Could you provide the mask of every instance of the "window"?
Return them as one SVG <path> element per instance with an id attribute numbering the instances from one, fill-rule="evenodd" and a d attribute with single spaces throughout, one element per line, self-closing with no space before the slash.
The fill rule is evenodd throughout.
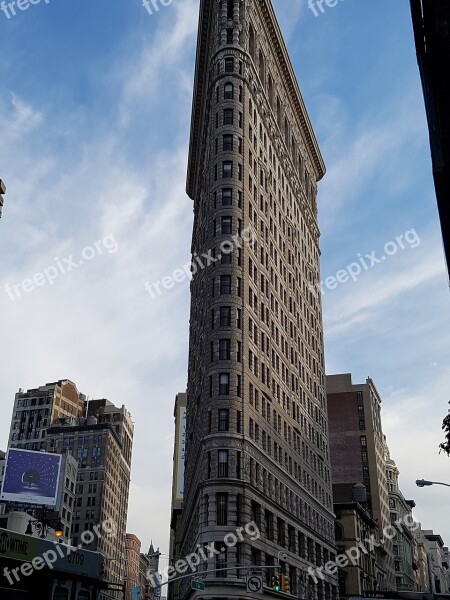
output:
<path id="1" fill-rule="evenodd" d="M 220 326 L 223 327 L 229 327 L 231 324 L 231 307 L 225 306 L 227 307 L 223 306 L 219 308 L 220 320 Z"/>
<path id="2" fill-rule="evenodd" d="M 227 294 L 231 294 L 231 276 L 229 275 L 221 275 L 220 278 L 220 294 L 223 295 Z"/>
<path id="3" fill-rule="evenodd" d="M 221 221 L 221 231 L 222 235 L 230 235 L 232 232 L 232 217 L 230 216 L 222 216 Z"/>
<path id="4" fill-rule="evenodd" d="M 232 205 L 232 189 L 230 188 L 224 188 L 222 191 L 222 205 L 224 206 L 228 206 Z"/>
<path id="5" fill-rule="evenodd" d="M 219 395 L 229 395 L 229 387 L 230 375 L 227 373 L 221 373 L 219 376 Z"/>
<path id="6" fill-rule="evenodd" d="M 233 136 L 229 134 L 227 134 L 223 136 L 223 151 L 232 151 L 233 149 Z"/>
<path id="7" fill-rule="evenodd" d="M 222 571 L 221 569 L 226 569 L 227 563 L 227 548 L 223 546 L 220 542 L 217 546 L 216 550 L 218 553 L 216 556 L 216 577 L 221 577 L 225 578 L 227 575 L 227 571 L 225 570 Z"/>
<path id="8" fill-rule="evenodd" d="M 234 88 L 233 84 L 229 82 L 230 83 L 226 83 L 224 87 L 224 99 L 227 100 L 232 100 L 234 97 Z"/>
<path id="9" fill-rule="evenodd" d="M 228 477 L 229 452 L 228 450 L 219 450 L 218 453 L 218 477 Z"/>
<path id="10" fill-rule="evenodd" d="M 233 125 L 233 109 L 224 109 L 223 114 L 223 124 L 226 125 Z"/>
<path id="11" fill-rule="evenodd" d="M 364 419 L 360 419 L 359 422 L 359 429 L 361 430 L 365 430 L 365 423 Z"/>
<path id="12" fill-rule="evenodd" d="M 230 360 L 230 340 L 228 339 L 220 339 L 219 342 L 219 360 Z"/>
<path id="13" fill-rule="evenodd" d="M 232 58 L 226 58 L 225 61 L 225 72 L 228 73 L 233 72 L 234 70 L 234 59 Z"/>
<path id="14" fill-rule="evenodd" d="M 224 161 L 223 164 L 223 178 L 231 178 L 233 175 L 233 165 L 232 161 Z"/>
<path id="15" fill-rule="evenodd" d="M 366 447 L 367 445 L 367 441 L 366 436 L 360 436 L 360 442 L 362 447 Z"/>
<path id="16" fill-rule="evenodd" d="M 221 432 L 229 431 L 229 410 L 227 409 L 219 409 L 218 414 L 218 430 Z"/>
<path id="17" fill-rule="evenodd" d="M 223 526 L 227 525 L 228 517 L 228 493 L 216 493 L 216 503 L 217 521 L 217 525 Z"/>
<path id="18" fill-rule="evenodd" d="M 233 44 L 233 30 L 232 28 L 228 28 L 227 31 L 227 44 Z"/>

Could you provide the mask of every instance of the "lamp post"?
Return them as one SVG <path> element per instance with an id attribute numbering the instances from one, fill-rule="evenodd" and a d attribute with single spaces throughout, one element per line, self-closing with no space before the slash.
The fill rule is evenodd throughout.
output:
<path id="1" fill-rule="evenodd" d="M 419 487 L 426 487 L 434 485 L 441 485 L 445 486 L 450 487 L 450 484 L 441 482 L 431 481 L 430 481 L 422 479 L 420 480 L 416 480 L 416 485 Z"/>
<path id="2" fill-rule="evenodd" d="M 27 526 L 25 533 L 27 535 L 33 535 L 33 529 L 40 533 L 40 538 L 45 540 L 50 529 L 54 529 L 55 535 L 59 540 L 64 534 L 64 528 L 60 517 L 54 518 L 48 518 L 47 514 L 47 510 L 45 507 L 42 511 L 42 517 L 35 519 L 30 519 Z"/>

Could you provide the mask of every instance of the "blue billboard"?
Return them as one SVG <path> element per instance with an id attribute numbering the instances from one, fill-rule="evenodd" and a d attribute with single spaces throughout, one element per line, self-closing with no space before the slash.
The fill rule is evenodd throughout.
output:
<path id="1" fill-rule="evenodd" d="M 1 500 L 29 504 L 55 507 L 57 503 L 58 491 L 61 467 L 61 455 L 10 448 L 7 453 L 5 471 L 0 496 Z"/>

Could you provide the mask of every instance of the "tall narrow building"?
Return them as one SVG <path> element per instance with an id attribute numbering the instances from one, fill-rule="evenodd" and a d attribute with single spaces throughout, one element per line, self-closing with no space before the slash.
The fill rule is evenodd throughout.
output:
<path id="1" fill-rule="evenodd" d="M 363 483 L 367 491 L 367 507 L 372 518 L 378 522 L 380 540 L 384 540 L 383 547 L 385 551 L 384 572 L 378 571 L 377 590 L 396 590 L 396 584 L 394 564 L 393 541 L 383 533 L 390 524 L 390 516 L 389 493 L 385 455 L 385 439 L 383 434 L 381 418 L 381 399 L 373 382 L 369 377 L 364 384 L 353 384 L 351 374 L 328 375 L 326 379 L 328 410 L 330 426 L 330 444 L 333 484 L 348 484 Z"/>
<path id="2" fill-rule="evenodd" d="M 303 598 L 329 600 L 336 595 L 336 577 L 328 575 L 316 582 L 307 574 L 308 567 L 322 565 L 334 556 L 334 523 L 331 491 L 327 412 L 324 384 L 323 331 L 320 296 L 316 292 L 319 275 L 319 235 L 316 200 L 317 184 L 326 171 L 270 0 L 201 0 L 187 185 L 187 193 L 194 202 L 193 263 L 187 407 L 186 463 L 181 548 L 184 557 L 201 545 L 215 542 L 219 554 L 208 560 L 208 569 L 220 569 L 206 577 L 207 593 L 219 597 L 247 597 L 244 587 L 245 571 L 238 566 L 275 566 L 280 558 L 283 572 L 290 577 L 290 594 Z M 261 538 L 253 541 L 247 536 L 235 546 L 224 547 L 224 535 L 255 520 L 261 532 Z M 265 569 L 264 596 L 270 596 L 274 570 Z M 197 596 L 186 582 L 181 586 L 180 597 Z M 210 255 L 208 261 L 199 261 L 202 254 Z"/>

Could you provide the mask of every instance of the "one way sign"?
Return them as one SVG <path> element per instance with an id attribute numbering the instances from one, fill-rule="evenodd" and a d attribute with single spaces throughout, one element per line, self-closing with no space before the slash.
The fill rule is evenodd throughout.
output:
<path id="1" fill-rule="evenodd" d="M 252 574 L 247 576 L 246 581 L 246 593 L 263 593 L 263 574 Z"/>

